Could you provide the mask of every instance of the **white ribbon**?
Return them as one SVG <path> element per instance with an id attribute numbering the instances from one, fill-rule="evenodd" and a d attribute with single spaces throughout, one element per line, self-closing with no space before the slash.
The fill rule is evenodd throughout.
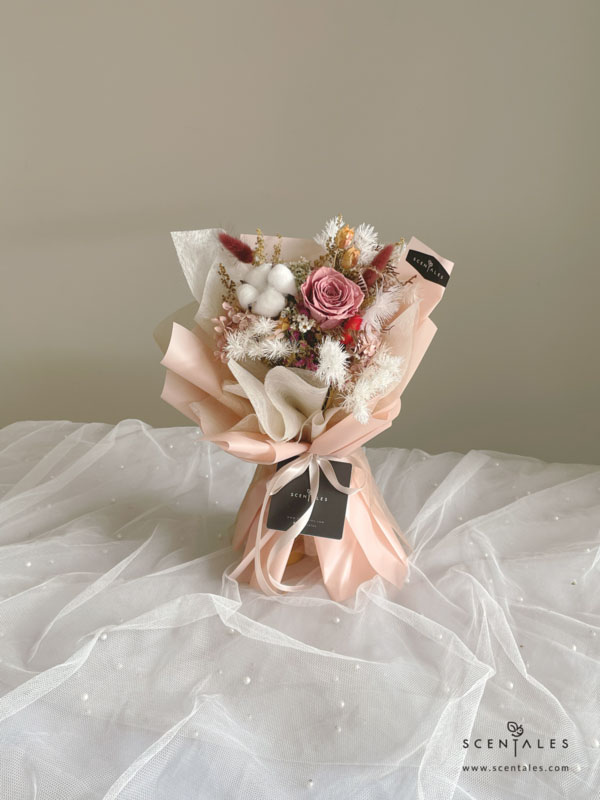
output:
<path id="1" fill-rule="evenodd" d="M 253 547 L 231 573 L 230 577 L 236 579 L 254 559 L 256 580 L 263 592 L 270 595 L 280 592 L 296 592 L 306 588 L 306 584 L 287 585 L 275 580 L 271 574 L 271 565 L 279 553 L 292 545 L 297 536 L 301 534 L 309 521 L 318 497 L 321 469 L 332 486 L 338 491 L 349 496 L 361 491 L 364 487 L 364 482 L 359 486 L 353 488 L 344 486 L 339 482 L 331 462 L 336 461 L 350 463 L 355 467 L 363 469 L 355 458 L 335 458 L 318 455 L 309 451 L 292 460 L 276 471 L 267 483 L 258 523 L 256 541 Z M 268 529 L 263 536 L 264 521 L 270 498 L 296 478 L 309 469 L 310 502 L 308 508 L 275 542 L 268 555 L 266 566 L 266 576 L 261 563 L 261 550 L 277 531 Z"/>

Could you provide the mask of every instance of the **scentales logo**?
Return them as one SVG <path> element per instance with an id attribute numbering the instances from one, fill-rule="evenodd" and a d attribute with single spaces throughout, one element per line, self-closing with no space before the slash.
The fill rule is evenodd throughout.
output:
<path id="1" fill-rule="evenodd" d="M 447 286 L 449 279 L 449 274 L 438 260 L 434 256 L 410 249 L 407 254 L 406 261 L 418 271 L 423 277 L 444 287 Z"/>
<path id="2" fill-rule="evenodd" d="M 505 738 L 489 738 L 463 739 L 463 749 L 491 750 L 508 751 L 516 758 L 518 753 L 545 750 L 567 749 L 569 746 L 568 739 L 546 738 L 532 738 L 525 736 L 523 727 L 514 721 L 508 721 L 506 726 L 510 735 Z"/>

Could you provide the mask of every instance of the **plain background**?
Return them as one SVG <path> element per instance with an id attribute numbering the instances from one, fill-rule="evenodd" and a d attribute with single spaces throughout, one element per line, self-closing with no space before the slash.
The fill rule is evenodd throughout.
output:
<path id="1" fill-rule="evenodd" d="M 456 263 L 454 275 L 434 318 L 440 330 L 404 397 L 401 417 L 376 443 L 436 451 L 486 448 L 563 461 L 600 462 L 598 338 L 598 101 L 600 6 L 596 0 L 472 0 L 336 2 L 222 2 L 137 0 L 5 2 L 2 7 L 2 255 L 1 424 L 28 418 L 108 421 L 134 416 L 160 427 L 187 422 L 159 399 L 163 376 L 151 331 L 161 319 L 190 300 L 170 239 L 170 230 L 223 226 L 232 231 L 314 236 L 326 218 L 341 212 L 350 223 L 372 222 L 386 241 L 413 234 Z"/>

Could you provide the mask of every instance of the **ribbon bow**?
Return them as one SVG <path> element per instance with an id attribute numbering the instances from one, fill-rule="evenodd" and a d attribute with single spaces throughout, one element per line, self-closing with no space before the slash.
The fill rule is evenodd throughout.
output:
<path id="1" fill-rule="evenodd" d="M 254 558 L 256 581 L 265 594 L 272 595 L 282 592 L 296 592 L 305 589 L 307 584 L 288 585 L 275 580 L 271 573 L 272 563 L 280 552 L 291 545 L 297 536 L 301 534 L 311 517 L 318 495 L 321 469 L 332 486 L 338 491 L 349 496 L 363 490 L 364 482 L 358 487 L 346 487 L 339 482 L 331 461 L 351 463 L 354 468 L 363 469 L 356 459 L 351 456 L 346 458 L 336 458 L 319 455 L 310 451 L 292 460 L 279 469 L 267 482 L 265 494 L 260 513 L 255 544 L 229 576 L 236 580 Z M 277 493 L 292 481 L 309 469 L 310 502 L 308 508 L 273 545 L 267 558 L 266 570 L 262 570 L 261 551 L 277 531 L 267 529 L 263 536 L 263 528 L 270 497 Z"/>

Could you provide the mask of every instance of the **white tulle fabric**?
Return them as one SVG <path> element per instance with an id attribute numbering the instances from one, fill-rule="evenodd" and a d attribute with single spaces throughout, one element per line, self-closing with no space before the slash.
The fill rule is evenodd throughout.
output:
<path id="1" fill-rule="evenodd" d="M 195 428 L 155 430 L 132 420 L 117 425 L 34 422 L 14 424 L 0 432 L 1 532 L 0 563 L 0 797 L 4 800 L 183 800 L 205 798 L 446 799 L 597 798 L 600 779 L 600 605 L 599 579 L 600 473 L 596 467 L 546 464 L 532 459 L 484 452 L 430 456 L 418 451 L 371 449 L 368 458 L 387 502 L 412 545 L 410 581 L 401 592 L 377 579 L 363 585 L 353 602 L 334 604 L 318 583 L 298 595 L 267 597 L 223 575 L 240 556 L 228 547 L 229 530 L 254 468 L 202 443 Z M 522 725 L 529 740 L 568 737 L 568 750 L 536 750 L 517 757 L 495 750 L 463 749 L 462 739 L 505 737 L 508 719 Z M 536 772 L 474 772 L 463 766 L 526 763 L 548 767 Z M 569 772 L 549 772 L 552 764 L 567 765 Z"/>

